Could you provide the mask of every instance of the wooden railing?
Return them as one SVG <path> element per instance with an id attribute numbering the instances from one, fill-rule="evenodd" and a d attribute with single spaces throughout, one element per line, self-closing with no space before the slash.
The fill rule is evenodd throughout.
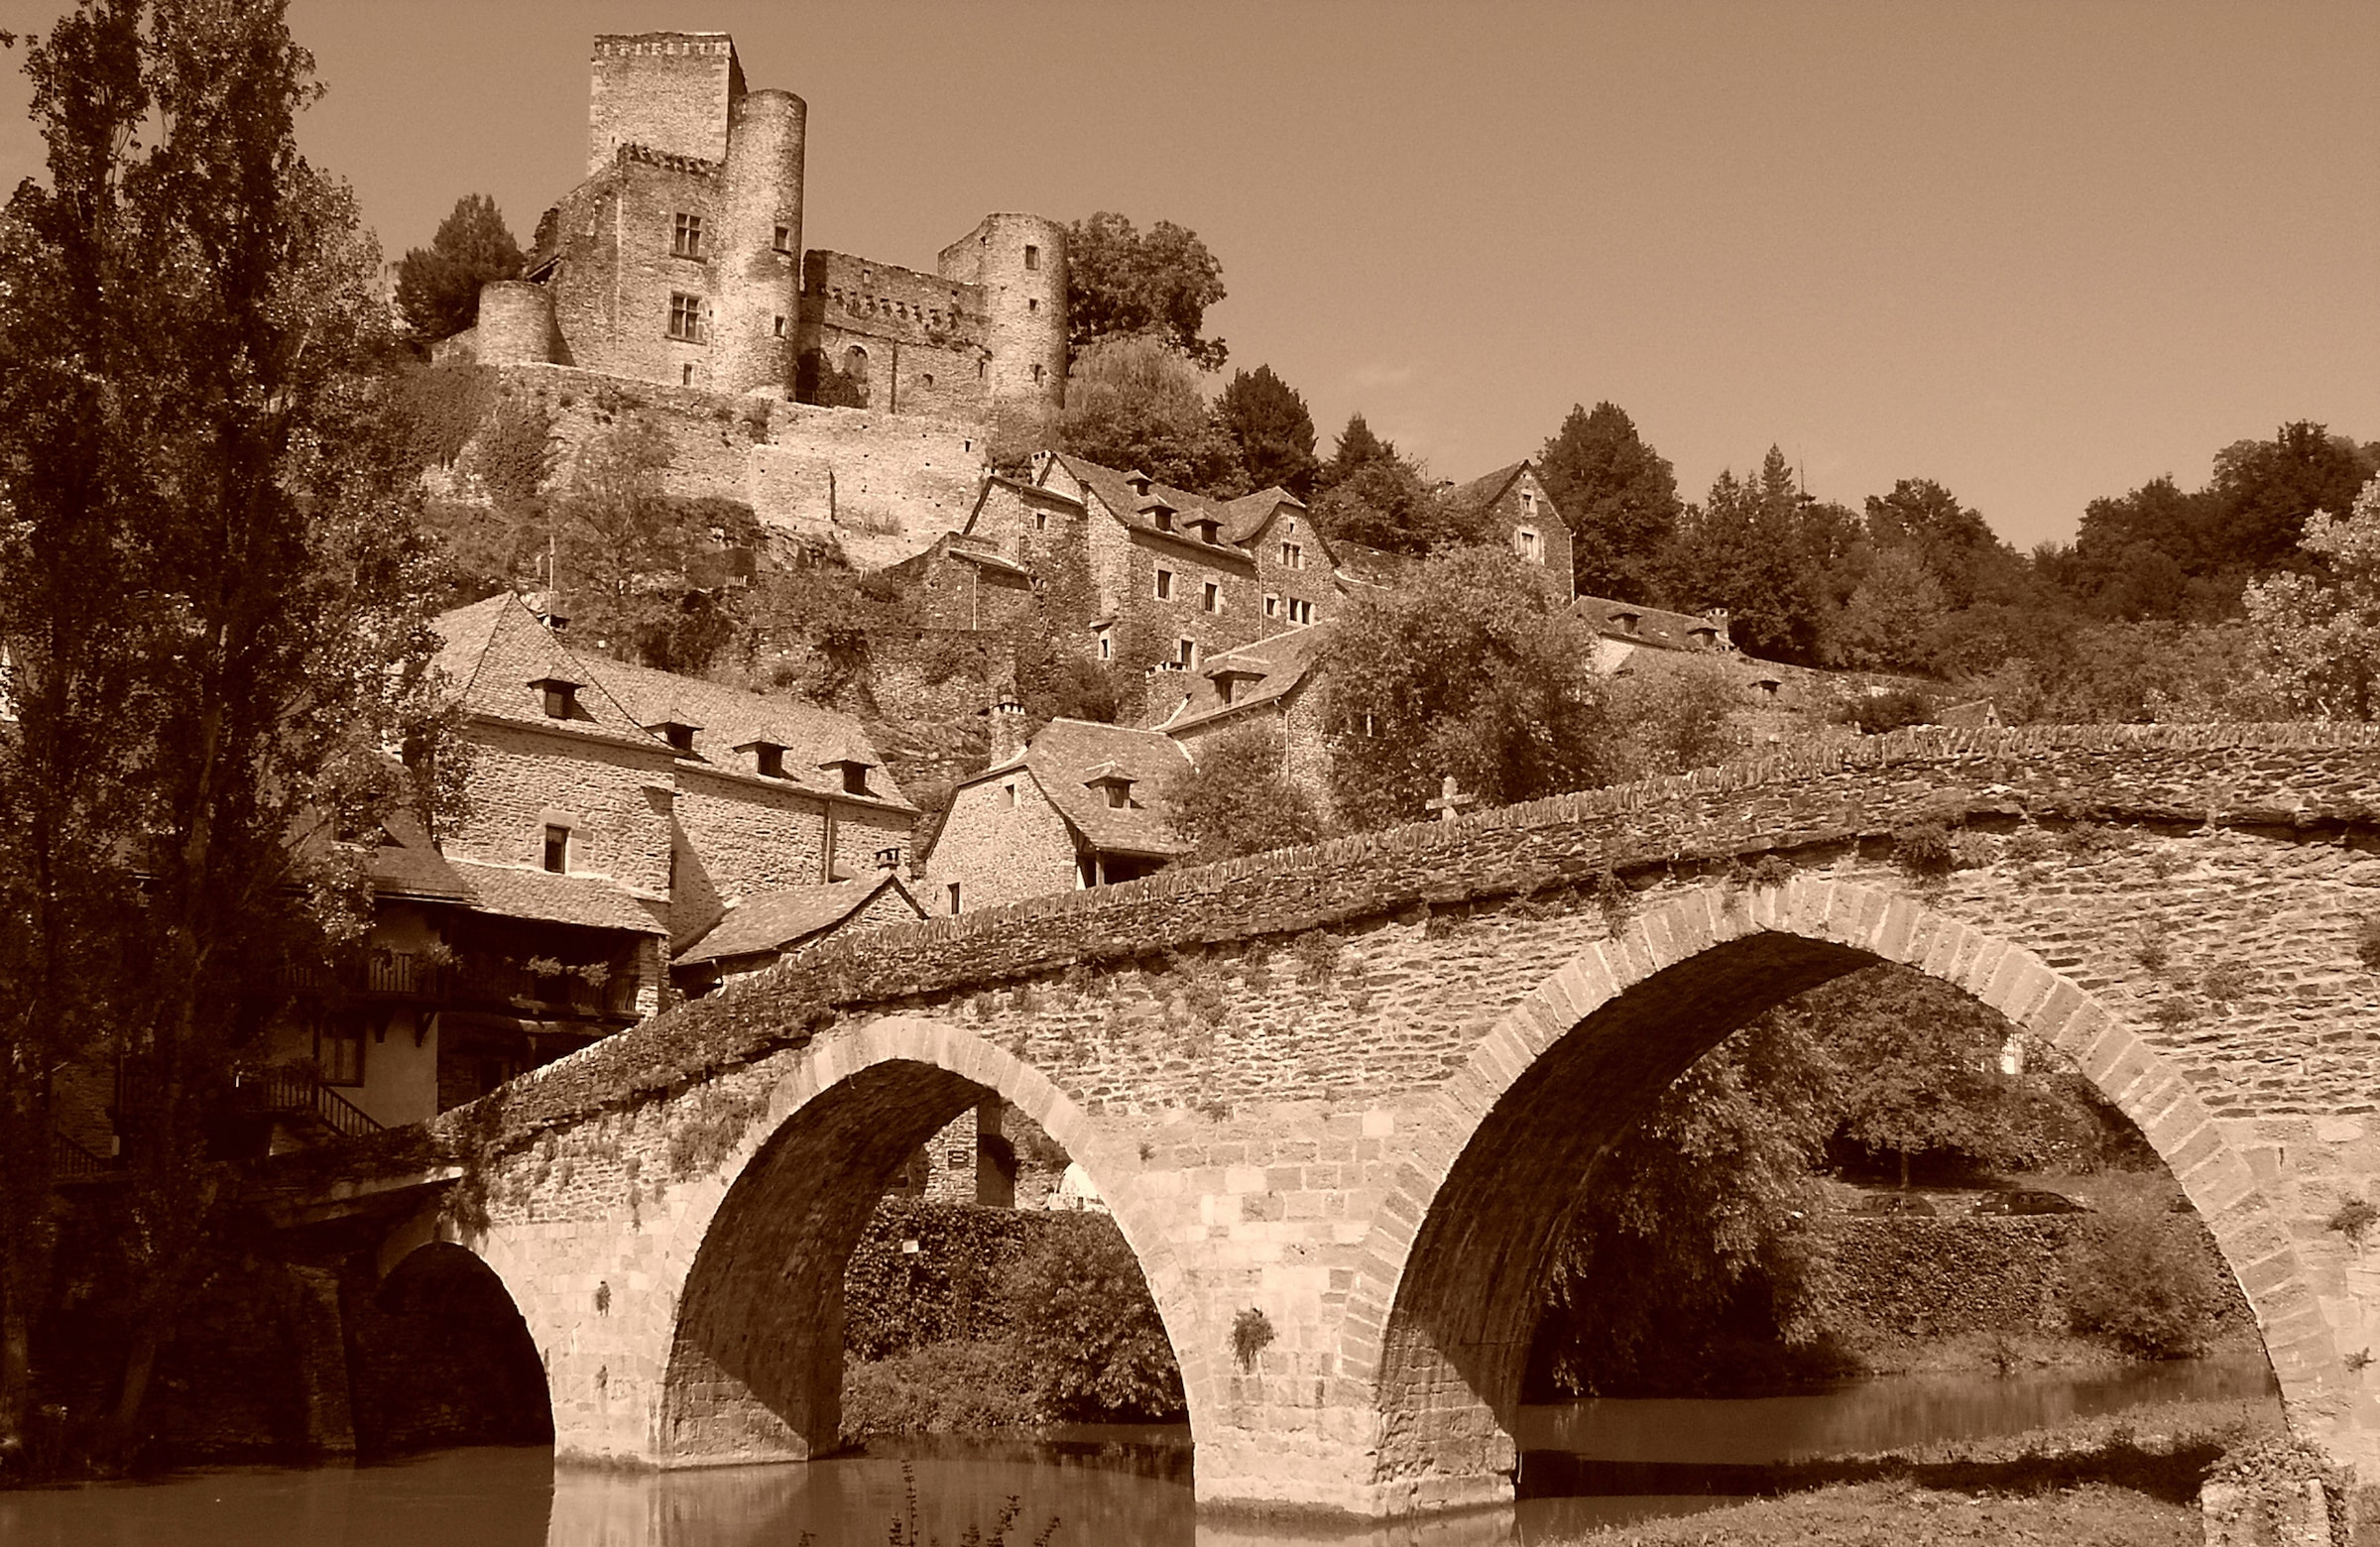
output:
<path id="1" fill-rule="evenodd" d="M 112 1173 L 117 1169 L 117 1162 L 99 1154 L 77 1140 L 62 1132 L 54 1132 L 52 1180 L 60 1183 L 89 1180 Z"/>
<path id="2" fill-rule="evenodd" d="M 235 1099 L 250 1110 L 273 1115 L 311 1115 L 345 1137 L 359 1137 L 382 1130 L 384 1126 L 313 1075 L 290 1068 L 271 1068 L 234 1074 Z"/>

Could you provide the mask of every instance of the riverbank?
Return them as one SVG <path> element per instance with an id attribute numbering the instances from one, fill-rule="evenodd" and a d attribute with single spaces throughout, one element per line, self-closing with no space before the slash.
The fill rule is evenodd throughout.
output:
<path id="1" fill-rule="evenodd" d="M 2057 1491 L 2014 1496 L 1935 1489 L 1900 1481 L 1840 1486 L 1565 1538 L 1579 1547 L 1660 1547 L 1720 1543 L 1734 1547 L 1947 1547 L 1969 1543 L 2006 1547 L 2200 1547 L 2203 1533 L 2197 1507 L 2106 1485 L 2085 1485 Z"/>

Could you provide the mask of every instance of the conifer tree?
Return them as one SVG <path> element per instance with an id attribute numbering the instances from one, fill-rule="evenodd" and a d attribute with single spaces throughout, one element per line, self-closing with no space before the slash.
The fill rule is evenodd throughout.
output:
<path id="1" fill-rule="evenodd" d="M 1681 507 L 1671 464 L 1643 442 L 1626 413 L 1606 400 L 1591 412 L 1575 405 L 1556 433 L 1545 442 L 1538 463 L 1539 477 L 1572 531 L 1575 580 L 1579 593 L 1641 602 L 1650 601 L 1660 552 L 1672 536 Z"/>
<path id="2" fill-rule="evenodd" d="M 1279 486 L 1303 500 L 1311 497 L 1322 468 L 1315 454 L 1316 432 L 1305 400 L 1278 377 L 1266 364 L 1251 372 L 1242 369 L 1218 399 L 1216 417 L 1239 446 L 1242 462 L 1253 487 Z"/>
<path id="3" fill-rule="evenodd" d="M 410 249 L 400 264 L 396 295 L 397 305 L 416 338 L 428 343 L 475 325 L 480 286 L 488 282 L 518 278 L 526 258 L 489 194 L 465 194 L 435 230 L 429 247 Z"/>

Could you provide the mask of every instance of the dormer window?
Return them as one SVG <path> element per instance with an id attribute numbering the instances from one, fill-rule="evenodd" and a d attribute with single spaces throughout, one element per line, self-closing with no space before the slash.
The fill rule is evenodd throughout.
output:
<path id="1" fill-rule="evenodd" d="M 756 773 L 763 777 L 783 778 L 785 774 L 782 761 L 785 748 L 780 744 L 765 741 L 755 741 L 738 746 L 734 750 L 740 753 L 749 751 L 754 757 Z"/>
<path id="2" fill-rule="evenodd" d="M 867 781 L 870 765 L 857 759 L 845 758 L 824 763 L 819 766 L 835 776 L 841 790 L 846 793 L 858 795 L 872 794 Z"/>
<path id="3" fill-rule="evenodd" d="M 1715 647 L 1717 643 L 1717 631 L 1709 627 L 1696 627 L 1688 631 L 1690 637 L 1696 647 L 1707 649 Z"/>
<path id="4" fill-rule="evenodd" d="M 546 717 L 558 720 L 568 720 L 581 717 L 575 694 L 581 684 L 555 676 L 533 680 L 529 685 L 541 693 L 543 711 Z"/>
<path id="5" fill-rule="evenodd" d="M 1211 520 L 1201 519 L 1194 521 L 1193 525 L 1201 541 L 1212 545 L 1218 541 L 1217 531 L 1218 524 Z"/>
<path id="6" fill-rule="evenodd" d="M 1630 611 L 1619 611 L 1609 615 L 1610 622 L 1624 635 L 1633 636 L 1637 634 L 1640 614 Z"/>
<path id="7" fill-rule="evenodd" d="M 663 721 L 649 728 L 663 739 L 676 754 L 690 756 L 694 754 L 694 738 L 699 727 L 692 724 L 678 721 Z"/>
<path id="8" fill-rule="evenodd" d="M 1125 475 L 1126 482 L 1131 487 L 1137 497 L 1144 499 L 1150 495 L 1153 479 L 1149 476 L 1134 469 Z"/>
<path id="9" fill-rule="evenodd" d="M 1107 806 L 1112 809 L 1127 809 L 1130 806 L 1130 789 L 1133 779 L 1113 763 L 1102 763 L 1091 770 L 1084 781 L 1085 785 L 1101 793 Z"/>

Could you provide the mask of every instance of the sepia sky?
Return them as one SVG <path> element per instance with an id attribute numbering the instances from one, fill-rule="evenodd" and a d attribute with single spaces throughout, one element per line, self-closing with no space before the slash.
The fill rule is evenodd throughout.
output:
<path id="1" fill-rule="evenodd" d="M 1621 404 L 1696 499 L 1722 467 L 1753 465 L 1772 441 L 1804 466 L 1811 492 L 1852 504 L 1908 475 L 1938 478 L 2018 545 L 2071 536 L 2085 502 L 2169 472 L 2196 487 L 2217 447 L 2305 416 L 2367 440 L 2380 434 L 2380 6 L 2365 0 L 1827 3 L 1823 0 L 1399 4 L 922 1 L 293 0 L 293 24 L 331 90 L 300 131 L 308 155 L 352 181 L 390 256 L 422 242 L 461 192 L 491 191 L 521 238 L 583 171 L 588 42 L 597 31 L 731 30 L 751 85 L 791 88 L 809 103 L 806 242 L 920 269 L 987 210 L 1025 209 L 1068 219 L 1104 208 L 1192 227 L 1221 259 L 1231 298 L 1208 314 L 1239 367 L 1268 363 L 1306 396 L 1327 445 L 1352 409 L 1442 476 L 1466 478 L 1534 451 L 1574 402 Z M 39 168 L 14 56 L 0 56 L 0 186 Z M 57 0 L 0 0 L 0 26 L 39 30 L 61 9 Z"/>

